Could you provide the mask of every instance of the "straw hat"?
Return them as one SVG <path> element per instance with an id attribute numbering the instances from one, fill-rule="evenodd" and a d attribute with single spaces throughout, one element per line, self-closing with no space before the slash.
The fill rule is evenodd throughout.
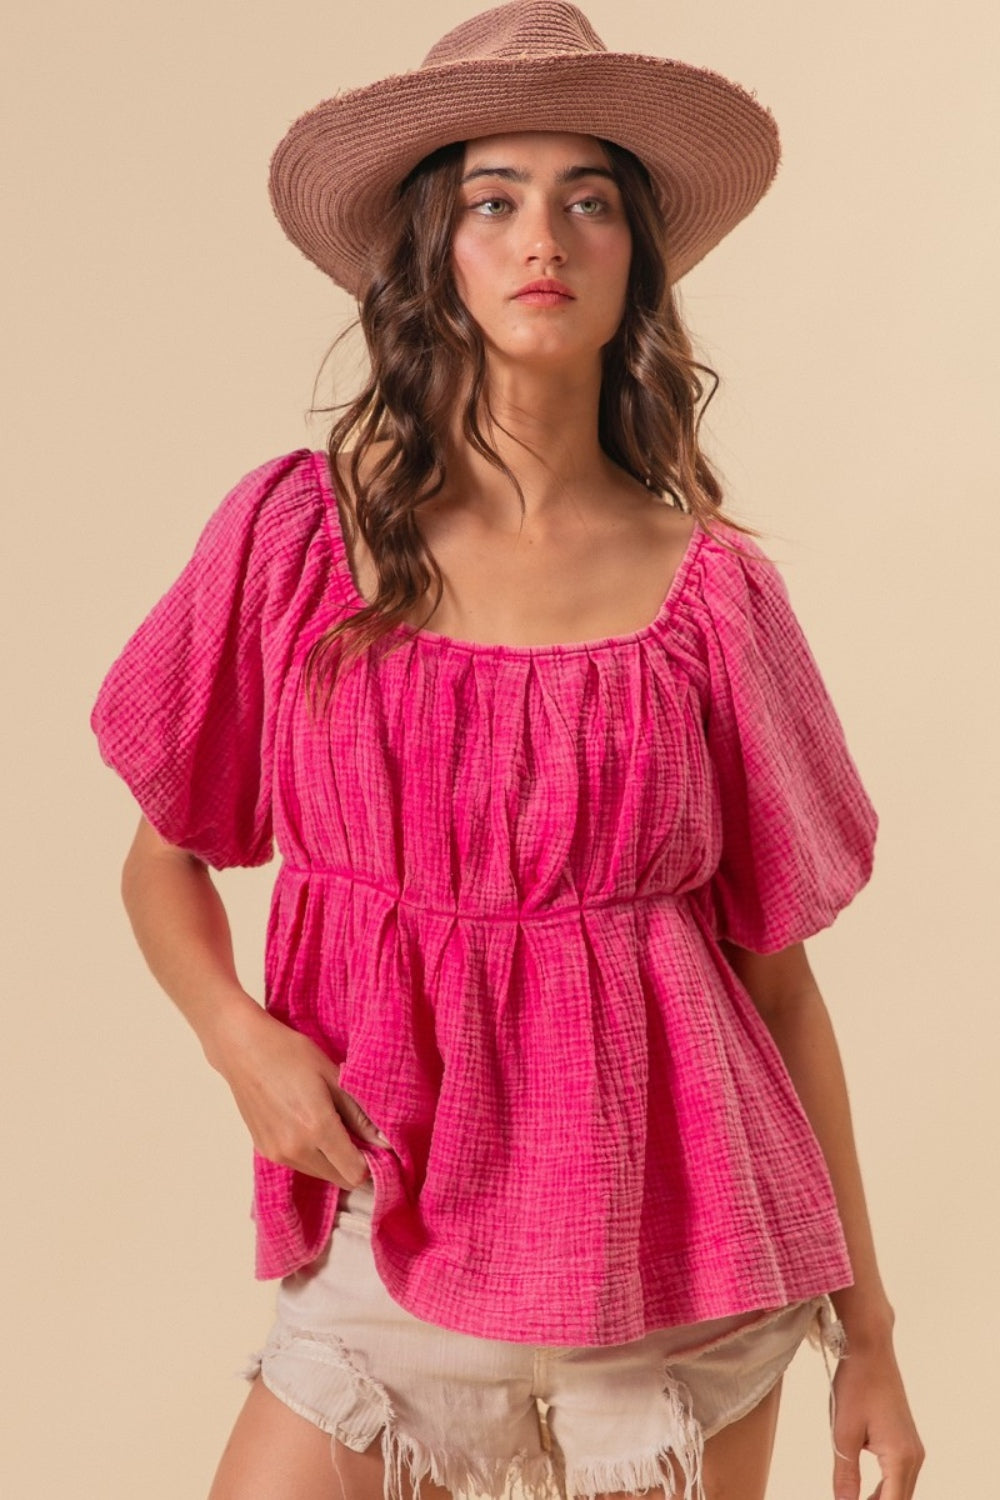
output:
<path id="1" fill-rule="evenodd" d="M 666 217 L 671 281 L 677 281 L 751 211 L 771 184 L 781 155 L 773 116 L 745 89 L 713 72 L 669 59 L 608 52 L 582 12 L 566 0 L 514 0 L 463 22 L 435 44 L 419 68 L 327 99 L 297 119 L 273 152 L 269 182 L 272 205 L 288 237 L 334 281 L 358 296 L 365 284 L 371 241 L 401 181 L 424 156 L 449 143 L 524 130 L 570 132 L 605 138 L 634 152 L 652 174 Z"/>

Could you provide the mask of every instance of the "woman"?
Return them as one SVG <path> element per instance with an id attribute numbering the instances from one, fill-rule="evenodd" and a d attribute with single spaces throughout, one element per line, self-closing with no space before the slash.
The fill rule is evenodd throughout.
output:
<path id="1" fill-rule="evenodd" d="M 909 1500 L 922 1455 L 892 1350 L 893 1315 L 877 1271 L 835 1041 L 803 948 L 869 878 L 876 819 L 777 571 L 744 529 L 721 520 L 721 489 L 696 440 L 701 383 L 670 287 L 757 203 L 778 165 L 771 117 L 735 84 L 677 63 L 608 53 L 578 10 L 560 0 L 520 0 L 457 27 L 415 72 L 327 101 L 295 123 L 271 160 L 272 201 L 293 242 L 360 300 L 373 373 L 320 454 L 302 450 L 257 467 L 225 498 L 183 573 L 110 670 L 93 715 L 103 754 L 133 787 L 144 815 L 124 870 L 125 901 L 147 960 L 230 1086 L 255 1144 L 258 1274 L 282 1279 L 277 1319 L 212 1488 L 212 1500 L 364 1500 L 410 1493 L 571 1495 L 764 1496 L 783 1370 L 806 1334 L 841 1357 L 834 1379 L 835 1500 L 859 1495 L 859 1450 L 878 1455 L 882 1500 Z M 268 934 L 266 1012 L 239 985 L 224 910 L 206 868 L 265 862 L 275 839 L 283 855 Z"/>

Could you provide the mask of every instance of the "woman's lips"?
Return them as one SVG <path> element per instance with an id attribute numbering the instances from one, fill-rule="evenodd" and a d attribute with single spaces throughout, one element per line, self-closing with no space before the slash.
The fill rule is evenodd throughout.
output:
<path id="1" fill-rule="evenodd" d="M 515 299 L 523 304 L 542 307 L 553 307 L 566 304 L 574 300 L 574 295 L 566 285 L 553 279 L 541 279 L 526 285 L 515 295 Z"/>
<path id="2" fill-rule="evenodd" d="M 547 291 L 517 293 L 515 300 L 522 304 L 541 307 L 553 307 L 561 305 L 568 305 L 574 298 L 563 293 Z"/>

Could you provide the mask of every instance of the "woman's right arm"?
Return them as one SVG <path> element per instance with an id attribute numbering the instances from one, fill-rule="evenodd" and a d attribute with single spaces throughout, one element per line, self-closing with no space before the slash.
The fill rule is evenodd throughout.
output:
<path id="1" fill-rule="evenodd" d="M 367 1162 L 347 1132 L 373 1144 L 387 1144 L 354 1099 L 339 1088 L 339 1068 L 309 1039 L 266 1012 L 241 986 L 236 972 L 230 928 L 225 908 L 206 865 L 185 851 L 164 841 L 143 817 L 124 864 L 121 892 L 135 935 L 153 975 L 195 1030 L 209 1064 L 225 1078 L 259 1153 L 270 1160 L 351 1189 L 368 1177 Z"/>

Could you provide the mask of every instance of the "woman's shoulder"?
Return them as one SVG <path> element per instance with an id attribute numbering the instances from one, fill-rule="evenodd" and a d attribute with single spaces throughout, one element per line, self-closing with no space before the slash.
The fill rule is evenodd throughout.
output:
<path id="1" fill-rule="evenodd" d="M 706 597 L 735 595 L 744 599 L 749 594 L 785 593 L 786 589 L 780 567 L 765 544 L 755 534 L 741 529 L 727 518 L 714 517 L 705 522 L 699 522 L 696 530 L 700 533 L 699 574 Z"/>
<path id="2" fill-rule="evenodd" d="M 693 633 L 710 656 L 720 650 L 725 655 L 742 659 L 747 655 L 780 653 L 790 637 L 801 634 L 783 570 L 771 554 L 770 547 L 753 535 L 716 516 L 696 526 L 680 605 L 675 613 L 676 624 L 687 621 L 686 635 Z"/>
<path id="3" fill-rule="evenodd" d="M 228 513 L 233 518 L 255 523 L 268 522 L 276 525 L 309 516 L 321 515 L 328 504 L 323 482 L 326 454 L 303 447 L 267 459 L 244 472 L 226 494 L 217 513 Z"/>
<path id="4" fill-rule="evenodd" d="M 248 566 L 267 570 L 271 564 L 294 559 L 326 532 L 331 495 L 324 479 L 325 455 L 304 447 L 269 458 L 244 472 L 223 496 L 204 528 L 198 550 L 203 552 L 244 555 Z"/>
<path id="5" fill-rule="evenodd" d="M 699 522 L 699 527 L 704 533 L 712 556 L 721 558 L 728 555 L 739 567 L 746 559 L 770 561 L 764 546 L 752 532 L 743 529 L 729 517 L 713 516 L 707 521 Z"/>

